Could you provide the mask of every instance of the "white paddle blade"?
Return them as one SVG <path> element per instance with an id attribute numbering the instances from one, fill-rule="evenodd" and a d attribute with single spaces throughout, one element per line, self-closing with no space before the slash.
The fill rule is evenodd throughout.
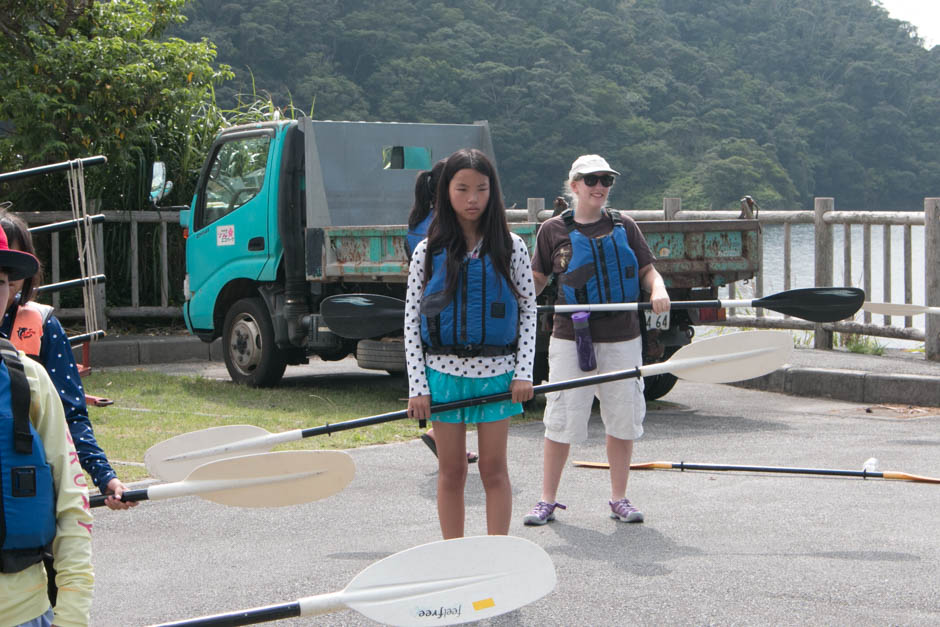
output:
<path id="1" fill-rule="evenodd" d="M 310 502 L 328 497 L 341 491 L 355 476 L 355 466 L 351 456 L 343 451 L 284 451 L 280 452 L 241 456 L 208 463 L 198 467 L 181 483 L 203 498 L 224 505 L 247 507 L 280 507 Z"/>
<path id="2" fill-rule="evenodd" d="M 482 620 L 514 610 L 537 600 L 553 590 L 556 582 L 555 568 L 548 554 L 539 546 L 525 539 L 508 536 L 478 536 L 429 543 L 395 554 L 372 565 L 357 575 L 339 595 L 344 605 L 382 624 L 395 625 L 450 625 Z M 316 597 L 300 600 L 302 616 L 318 612 Z"/>
<path id="3" fill-rule="evenodd" d="M 727 383 L 759 377 L 772 372 L 787 362 L 793 348 L 793 339 L 789 333 L 782 331 L 757 330 L 732 333 L 698 341 L 681 348 L 668 362 L 640 368 L 645 377 L 648 370 L 673 365 L 668 371 L 685 380 L 706 383 Z"/>
<path id="4" fill-rule="evenodd" d="M 880 303 L 865 301 L 861 309 L 876 314 L 895 316 L 910 316 L 928 313 L 940 313 L 940 307 L 930 307 L 921 305 L 888 303 Z"/>
<path id="5" fill-rule="evenodd" d="M 183 480 L 196 468 L 208 462 L 232 456 L 232 453 L 221 453 L 217 455 L 205 457 L 190 457 L 174 458 L 191 452 L 225 445 L 270 435 L 268 431 L 260 427 L 249 425 L 225 425 L 182 434 L 158 443 L 149 448 L 145 454 L 144 462 L 150 475 L 164 481 L 173 482 Z M 268 452 L 274 444 L 265 444 L 240 452 L 246 454 Z"/>

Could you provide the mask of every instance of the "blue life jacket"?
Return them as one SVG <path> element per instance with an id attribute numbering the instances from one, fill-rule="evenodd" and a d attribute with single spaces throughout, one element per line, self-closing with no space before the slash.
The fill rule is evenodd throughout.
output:
<path id="1" fill-rule="evenodd" d="M 422 221 L 407 233 L 408 258 L 410 259 L 416 247 L 421 241 L 427 237 L 429 226 L 434 216 L 434 212 L 432 209 Z"/>
<path id="2" fill-rule="evenodd" d="M 432 257 L 433 272 L 424 290 L 421 306 L 421 334 L 426 352 L 430 354 L 451 354 L 460 357 L 491 356 L 507 355 L 516 352 L 519 310 L 517 299 L 508 282 L 493 266 L 488 255 L 464 260 L 459 269 L 460 274 L 454 294 L 446 294 L 447 280 L 446 251 L 440 251 Z"/>
<path id="3" fill-rule="evenodd" d="M 611 233 L 598 238 L 588 238 L 579 231 L 574 220 L 573 211 L 569 209 L 560 214 L 568 230 L 571 243 L 571 258 L 565 271 L 558 276 L 566 304 L 594 304 L 636 302 L 639 298 L 638 259 L 629 244 L 619 211 L 607 210 L 604 215 L 612 221 Z"/>
<path id="4" fill-rule="evenodd" d="M 43 444 L 29 418 L 30 392 L 23 368 L 15 349 L 7 340 L 0 339 L 0 445 L 0 487 L 2 491 L 0 502 L 0 572 L 9 573 L 18 572 L 42 560 L 43 554 L 51 549 L 51 543 L 56 533 L 55 494 L 51 468 L 46 460 Z"/>

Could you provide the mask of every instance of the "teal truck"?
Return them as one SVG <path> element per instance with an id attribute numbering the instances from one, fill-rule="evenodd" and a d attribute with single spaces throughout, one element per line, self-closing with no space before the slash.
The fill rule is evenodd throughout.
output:
<path id="1" fill-rule="evenodd" d="M 355 355 L 361 367 L 397 372 L 405 370 L 401 330 L 380 337 L 347 338 L 332 333 L 319 311 L 322 300 L 336 294 L 369 293 L 404 298 L 408 266 L 406 251 L 407 217 L 412 201 L 416 173 L 461 147 L 479 148 L 496 162 L 487 122 L 462 125 L 319 121 L 301 118 L 232 127 L 218 135 L 203 166 L 191 207 L 179 216 L 187 234 L 184 318 L 188 329 L 207 343 L 221 337 L 225 363 L 233 381 L 254 386 L 276 386 L 288 365 L 305 363 L 310 356 L 332 361 Z M 754 220 L 642 222 L 642 226 L 673 298 L 715 298 L 718 286 L 755 276 L 760 257 L 759 229 Z M 674 311 L 668 324 L 658 319 L 646 336 L 648 360 L 663 360 L 692 337 L 697 312 Z M 538 378 L 547 376 L 546 354 L 549 317 L 542 319 L 536 371 Z M 650 399 L 666 394 L 676 380 L 668 374 L 646 380 Z M 536 222 L 510 222 L 512 229 L 534 247 Z"/>

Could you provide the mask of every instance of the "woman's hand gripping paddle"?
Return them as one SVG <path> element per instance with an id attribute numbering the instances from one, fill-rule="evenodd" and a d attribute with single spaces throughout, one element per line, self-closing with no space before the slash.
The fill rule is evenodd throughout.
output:
<path id="1" fill-rule="evenodd" d="M 294 617 L 312 616 L 350 608 L 379 623 L 391 625 L 450 625 L 483 620 L 517 609 L 535 601 L 552 591 L 556 582 L 556 573 L 551 559 L 541 547 L 527 540 L 510 536 L 480 536 L 433 542 L 397 553 L 371 565 L 357 575 L 342 591 L 302 598 L 290 603 L 267 606 L 165 624 L 161 627 L 245 625 Z"/>
<path id="2" fill-rule="evenodd" d="M 350 455 L 342 451 L 286 451 L 239 456 L 205 463 L 195 468 L 181 481 L 150 486 L 144 489 L 126 491 L 122 496 L 123 501 L 157 500 L 193 495 L 220 504 L 244 507 L 278 507 L 312 502 L 340 492 L 354 478 L 355 466 Z M 106 495 L 97 495 L 90 498 L 91 507 L 97 507 L 105 504 Z"/>
<path id="3" fill-rule="evenodd" d="M 793 341 L 788 332 L 762 330 L 731 333 L 697 341 L 680 349 L 667 361 L 642 367 L 538 385 L 533 388 L 534 393 L 540 394 L 613 381 L 671 372 L 681 379 L 695 382 L 724 383 L 758 377 L 773 371 L 785 363 L 792 349 Z M 407 409 L 393 412 L 300 430 L 272 434 L 262 428 L 245 425 L 222 426 L 179 435 L 150 447 L 145 456 L 146 465 L 152 475 L 167 481 L 175 481 L 185 476 L 197 465 L 209 460 L 250 452 L 266 451 L 281 443 L 319 435 L 407 418 Z M 432 414 L 462 407 L 475 406 L 511 398 L 510 392 L 431 405 Z"/>

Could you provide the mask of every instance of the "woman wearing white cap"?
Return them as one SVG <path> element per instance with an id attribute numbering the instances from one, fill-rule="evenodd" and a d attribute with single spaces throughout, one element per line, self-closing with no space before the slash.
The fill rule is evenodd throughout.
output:
<path id="1" fill-rule="evenodd" d="M 557 281 L 557 304 L 577 304 L 638 301 L 641 288 L 649 293 L 654 313 L 668 312 L 671 303 L 661 276 L 653 266 L 654 256 L 635 221 L 605 207 L 617 173 L 600 155 L 582 155 L 573 163 L 565 186 L 572 208 L 540 225 L 532 266 L 536 292 L 541 292 L 554 274 Z M 555 508 L 567 509 L 555 500 L 571 443 L 585 440 L 594 396 L 598 397 L 605 429 L 611 484 L 610 517 L 625 522 L 642 522 L 644 516 L 625 496 L 634 440 L 642 435 L 645 410 L 642 378 L 571 389 L 548 394 L 544 418 L 545 427 L 542 495 L 538 503 L 524 519 L 525 524 L 542 525 L 554 519 Z M 549 349 L 550 382 L 636 367 L 642 365 L 642 345 L 638 315 L 634 311 L 590 315 L 589 326 L 595 361 L 580 359 L 571 314 L 555 314 Z"/>

